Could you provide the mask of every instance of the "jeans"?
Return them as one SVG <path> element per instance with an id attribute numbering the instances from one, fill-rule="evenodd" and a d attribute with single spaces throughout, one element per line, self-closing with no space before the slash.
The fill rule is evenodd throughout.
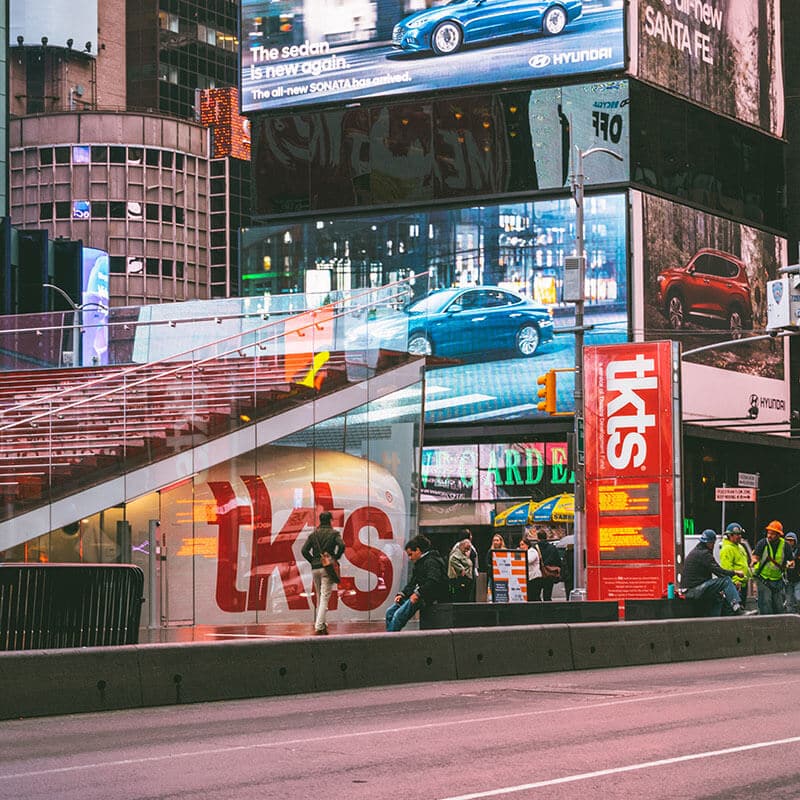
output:
<path id="1" fill-rule="evenodd" d="M 800 613 L 800 581 L 796 582 L 788 582 L 786 585 L 786 609 L 788 613 Z"/>
<path id="2" fill-rule="evenodd" d="M 784 585 L 782 580 L 769 580 L 759 577 L 757 580 L 757 597 L 758 611 L 760 615 L 780 614 L 784 613 L 785 598 L 784 589 Z"/>
<path id="3" fill-rule="evenodd" d="M 386 616 L 386 630 L 390 632 L 400 631 L 416 613 L 419 607 L 419 603 L 412 604 L 410 599 L 405 599 L 399 602 L 395 602 L 392 606 L 387 609 Z"/>
<path id="4" fill-rule="evenodd" d="M 326 629 L 326 616 L 330 598 L 334 584 L 325 568 L 312 569 L 313 584 L 317 604 L 315 622 L 315 630 L 320 631 Z"/>
<path id="5" fill-rule="evenodd" d="M 741 604 L 740 595 L 729 576 L 721 576 L 712 578 L 697 586 L 690 589 L 686 592 L 687 599 L 696 600 L 708 605 L 707 616 L 721 616 L 723 608 L 723 598 L 733 608 L 738 608 Z"/>

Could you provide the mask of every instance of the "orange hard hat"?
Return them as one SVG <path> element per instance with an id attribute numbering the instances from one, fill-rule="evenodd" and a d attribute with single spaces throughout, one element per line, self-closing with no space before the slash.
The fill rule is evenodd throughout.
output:
<path id="1" fill-rule="evenodd" d="M 766 526 L 766 530 L 775 532 L 782 536 L 784 532 L 783 526 L 781 522 L 777 520 L 773 520 Z"/>

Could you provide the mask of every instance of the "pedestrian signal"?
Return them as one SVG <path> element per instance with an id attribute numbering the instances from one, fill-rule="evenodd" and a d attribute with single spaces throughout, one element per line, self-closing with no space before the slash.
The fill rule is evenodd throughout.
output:
<path id="1" fill-rule="evenodd" d="M 551 414 L 555 414 L 557 406 L 556 399 L 556 371 L 552 369 L 537 378 L 537 384 L 542 387 L 538 390 L 537 394 L 540 399 L 537 405 L 538 410 Z"/>

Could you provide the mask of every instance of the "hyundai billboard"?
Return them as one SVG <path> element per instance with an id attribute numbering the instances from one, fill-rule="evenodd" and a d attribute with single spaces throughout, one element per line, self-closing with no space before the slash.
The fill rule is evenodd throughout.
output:
<path id="1" fill-rule="evenodd" d="M 784 342 L 765 337 L 767 305 L 766 284 L 787 261 L 787 241 L 767 232 L 646 194 L 634 193 L 634 241 L 642 241 L 641 253 L 635 254 L 634 271 L 640 276 L 644 302 L 642 318 L 634 321 L 634 328 L 643 329 L 647 339 L 673 338 L 681 343 L 683 354 L 683 421 L 745 427 L 764 433 L 778 433 L 788 418 L 788 384 L 785 380 Z M 641 240 L 635 233 L 641 223 Z"/>
<path id="2" fill-rule="evenodd" d="M 713 111 L 739 120 L 779 136 L 783 134 L 784 106 L 781 21 L 779 0 L 633 0 L 631 5 L 632 23 L 629 28 L 639 41 L 631 41 L 631 74 L 693 101 Z"/>
<path id="3" fill-rule="evenodd" d="M 623 0 L 387 0 L 244 0 L 242 4 L 241 41 L 241 100 L 243 112 L 356 100 L 365 98 L 543 78 L 565 77 L 624 68 L 625 61 Z"/>

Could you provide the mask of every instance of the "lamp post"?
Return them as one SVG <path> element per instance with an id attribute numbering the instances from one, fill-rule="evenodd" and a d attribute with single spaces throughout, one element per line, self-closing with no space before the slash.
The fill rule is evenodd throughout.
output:
<path id="1" fill-rule="evenodd" d="M 570 178 L 571 193 L 576 206 L 576 258 L 567 260 L 565 274 L 565 300 L 573 300 L 575 307 L 575 316 L 574 431 L 574 587 L 569 599 L 586 600 L 586 571 L 584 554 L 586 547 L 584 419 L 584 316 L 586 260 L 584 244 L 584 191 L 585 177 L 582 164 L 585 158 L 597 153 L 605 153 L 622 162 L 623 158 L 619 153 L 603 147 L 593 147 L 584 151 L 575 146 L 575 168 Z"/>
<path id="2" fill-rule="evenodd" d="M 82 366 L 81 349 L 81 337 L 82 315 L 83 310 L 87 308 L 95 308 L 107 311 L 107 307 L 100 303 L 91 302 L 80 304 L 76 304 L 66 292 L 58 286 L 47 283 L 42 283 L 43 288 L 48 288 L 55 291 L 61 295 L 68 304 L 73 313 L 72 324 L 72 331 L 73 367 Z"/>

